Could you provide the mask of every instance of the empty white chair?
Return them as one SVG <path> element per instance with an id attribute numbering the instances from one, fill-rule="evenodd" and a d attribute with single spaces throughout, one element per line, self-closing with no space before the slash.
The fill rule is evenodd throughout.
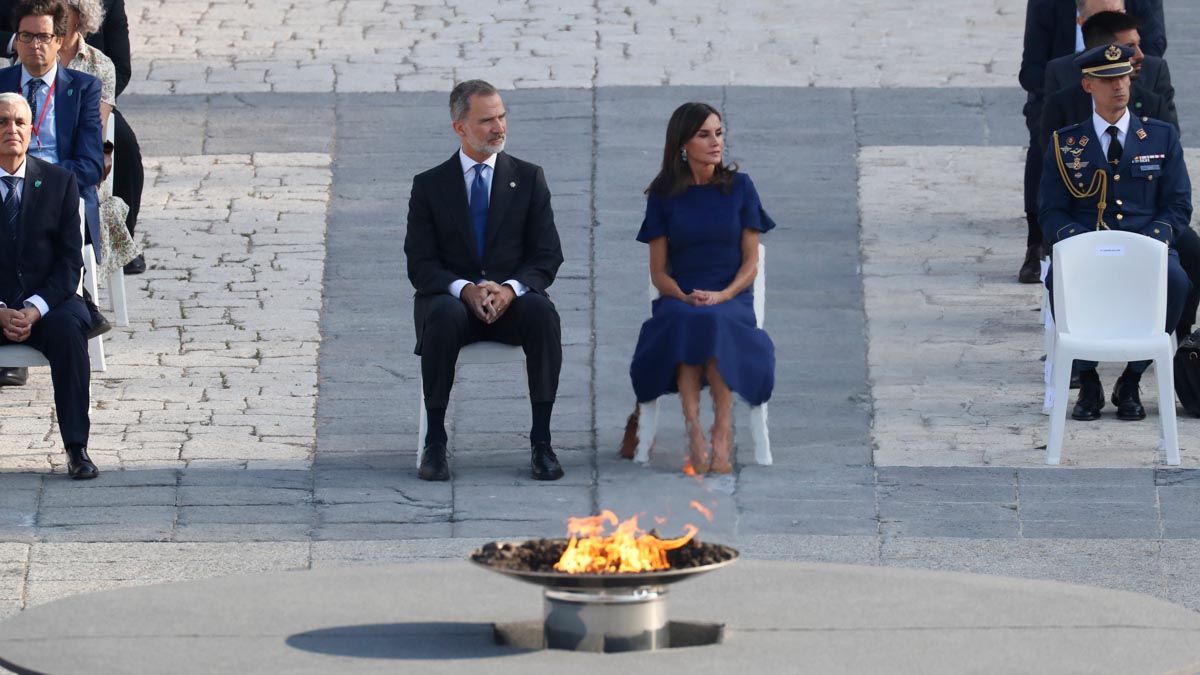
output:
<path id="1" fill-rule="evenodd" d="M 639 403 L 638 427 L 637 431 L 638 441 L 634 461 L 644 463 L 649 461 L 649 454 L 656 438 L 659 398 L 651 402 Z M 767 402 L 750 408 L 750 428 L 755 447 L 755 457 L 757 464 L 770 465 L 773 461 L 770 449 Z M 758 265 L 753 287 L 753 301 L 757 327 L 762 329 L 765 318 L 765 246 L 760 243 L 758 249 Z M 650 302 L 658 298 L 659 293 L 651 281 L 649 288 Z"/>
<path id="2" fill-rule="evenodd" d="M 1177 435 L 1172 361 L 1173 351 L 1172 337 L 1165 329 L 1167 290 L 1167 245 L 1148 237 L 1133 233 L 1107 230 L 1082 234 L 1057 243 L 1053 248 L 1054 324 L 1055 332 L 1052 353 L 1052 407 L 1046 453 L 1046 464 L 1059 464 L 1062 447 L 1068 399 L 1068 387 L 1073 360 L 1114 361 L 1153 360 L 1158 387 L 1161 428 L 1160 445 L 1165 451 L 1167 465 L 1178 465 L 1180 461 Z"/>
<path id="3" fill-rule="evenodd" d="M 460 349 L 456 364 L 456 372 L 459 365 L 491 365 L 516 362 L 525 363 L 525 355 L 522 346 L 504 344 L 496 342 L 484 341 L 467 345 Z M 423 454 L 425 433 L 428 424 L 423 387 L 423 379 L 419 378 L 420 401 L 419 406 L 419 424 L 417 444 L 417 466 L 419 469 Z"/>

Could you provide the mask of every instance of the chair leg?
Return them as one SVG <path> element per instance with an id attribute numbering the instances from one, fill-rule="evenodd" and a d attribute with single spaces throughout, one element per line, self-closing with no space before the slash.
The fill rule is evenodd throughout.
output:
<path id="1" fill-rule="evenodd" d="M 92 371 L 99 372 L 106 371 L 106 365 L 103 341 L 103 336 L 98 336 L 88 341 L 88 348 L 91 367 Z"/>
<path id="2" fill-rule="evenodd" d="M 416 460 L 417 467 L 419 470 L 423 458 L 424 438 L 426 434 L 428 423 L 423 390 L 423 378 L 419 376 L 418 383 L 420 393 L 419 398 L 419 417 Z"/>
<path id="3" fill-rule="evenodd" d="M 1049 422 L 1049 430 L 1046 447 L 1046 464 L 1055 465 L 1060 463 L 1061 452 L 1065 430 L 1067 407 L 1069 396 L 1069 382 L 1073 358 L 1071 354 L 1062 354 L 1060 349 L 1056 348 L 1056 352 L 1052 370 L 1052 384 L 1049 392 L 1052 397 L 1052 404 Z"/>
<path id="4" fill-rule="evenodd" d="M 129 321 L 125 288 L 125 280 L 123 270 L 119 266 L 110 277 L 109 282 L 109 293 L 115 315 L 115 321 L 117 326 L 125 327 L 129 325 Z"/>
<path id="5" fill-rule="evenodd" d="M 767 402 L 750 409 L 750 427 L 755 446 L 755 457 L 758 464 L 763 465 L 771 465 L 773 461 L 770 448 L 768 421 L 768 413 Z"/>
<path id="6" fill-rule="evenodd" d="M 648 403 L 639 403 L 639 414 L 637 434 L 638 440 L 634 461 L 638 463 L 645 463 L 649 461 L 650 452 L 655 440 L 657 428 L 658 406 L 658 399 Z"/>
<path id="7" fill-rule="evenodd" d="M 1173 380 L 1173 359 L 1168 356 L 1164 356 L 1154 360 L 1155 374 L 1158 385 L 1161 431 L 1161 446 L 1165 451 L 1166 463 L 1171 466 L 1176 466 L 1180 464 L 1180 460 L 1177 430 L 1175 394 Z"/>

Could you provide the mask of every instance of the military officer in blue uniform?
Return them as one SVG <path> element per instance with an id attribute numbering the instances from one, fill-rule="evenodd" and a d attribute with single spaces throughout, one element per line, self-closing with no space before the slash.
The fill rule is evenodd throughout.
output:
<path id="1" fill-rule="evenodd" d="M 1075 62 L 1083 72 L 1082 86 L 1092 96 L 1094 111 L 1090 119 L 1058 130 L 1047 148 L 1039 194 L 1039 216 L 1045 241 L 1050 245 L 1069 237 L 1102 228 L 1140 233 L 1171 245 L 1189 227 L 1192 211 L 1190 183 L 1177 131 L 1166 122 L 1133 116 L 1128 110 L 1132 49 L 1112 44 L 1099 46 L 1081 53 Z M 1146 417 L 1139 396 L 1139 380 L 1151 361 L 1130 362 L 1116 383 L 1111 400 L 1117 407 L 1117 418 L 1137 421 Z M 1077 420 L 1098 420 L 1105 402 L 1095 362 L 1076 361 L 1081 388 L 1072 415 Z M 1168 287 L 1166 331 L 1172 331 L 1180 319 L 1191 283 L 1179 262 L 1177 250 L 1168 250 Z M 1051 288 L 1052 276 L 1047 274 L 1046 285 Z"/>

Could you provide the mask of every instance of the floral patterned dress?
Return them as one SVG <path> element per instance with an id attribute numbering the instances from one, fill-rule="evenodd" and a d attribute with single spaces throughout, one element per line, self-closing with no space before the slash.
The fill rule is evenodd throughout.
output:
<path id="1" fill-rule="evenodd" d="M 112 195 L 107 180 L 98 185 L 100 209 L 102 262 L 97 273 L 99 281 L 103 282 L 114 272 L 138 256 L 141 252 L 125 225 L 129 207 L 121 198 Z M 115 68 L 111 60 L 99 50 L 92 47 L 81 39 L 78 53 L 66 67 L 94 76 L 101 81 L 101 102 L 116 106 L 116 81 Z"/>

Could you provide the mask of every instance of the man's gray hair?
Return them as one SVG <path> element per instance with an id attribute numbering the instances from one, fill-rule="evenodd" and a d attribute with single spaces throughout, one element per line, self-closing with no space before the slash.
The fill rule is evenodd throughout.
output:
<path id="1" fill-rule="evenodd" d="M 0 105 L 4 105 L 8 104 L 15 105 L 24 109 L 25 114 L 31 117 L 31 111 L 27 100 L 22 95 L 12 92 L 0 93 Z"/>
<path id="2" fill-rule="evenodd" d="M 77 12 L 79 16 L 78 30 L 82 36 L 86 37 L 95 33 L 101 28 L 105 15 L 105 11 L 99 0 L 65 0 L 66 5 Z"/>
<path id="3" fill-rule="evenodd" d="M 453 121 L 461 121 L 465 119 L 469 110 L 470 98 L 475 95 L 489 96 L 498 94 L 497 89 L 488 82 L 481 80 L 467 80 L 455 86 L 450 95 L 450 113 Z"/>

